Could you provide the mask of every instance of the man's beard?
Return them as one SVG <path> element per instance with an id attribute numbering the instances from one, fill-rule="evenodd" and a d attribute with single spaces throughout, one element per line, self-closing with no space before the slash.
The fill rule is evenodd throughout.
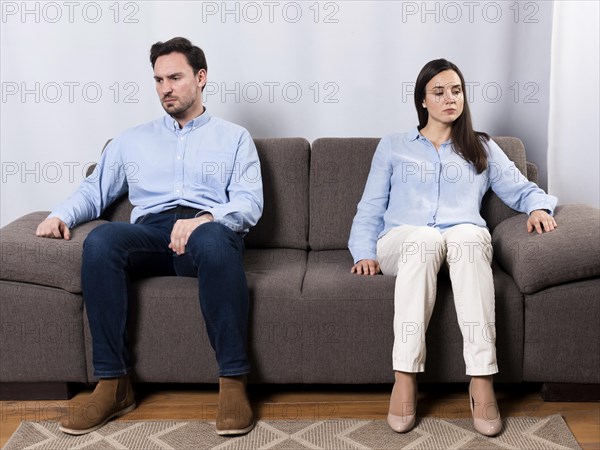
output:
<path id="1" fill-rule="evenodd" d="M 169 107 L 165 105 L 164 100 L 161 104 L 166 113 L 170 115 L 171 117 L 176 118 L 180 117 L 185 114 L 185 112 L 191 108 L 194 102 L 193 100 L 186 103 L 181 103 L 181 100 L 179 98 L 175 100 L 180 102 L 180 105 L 178 106 Z"/>

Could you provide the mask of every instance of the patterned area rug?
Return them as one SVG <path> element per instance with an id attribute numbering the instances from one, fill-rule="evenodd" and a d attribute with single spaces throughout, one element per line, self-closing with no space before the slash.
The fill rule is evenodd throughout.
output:
<path id="1" fill-rule="evenodd" d="M 229 438 L 220 437 L 215 433 L 214 422 L 188 421 L 114 421 L 97 431 L 84 436 L 69 436 L 60 432 L 56 422 L 23 422 L 5 446 L 4 450 L 43 449 L 93 449 L 98 450 L 119 449 L 124 450 L 183 449 L 259 449 L 288 450 L 311 449 L 432 449 L 436 450 L 445 449 L 581 449 L 559 414 L 543 418 L 523 417 L 505 419 L 502 433 L 493 439 L 480 436 L 473 428 L 470 419 L 450 419 L 420 418 L 415 428 L 407 434 L 398 434 L 392 431 L 383 420 L 355 420 L 347 419 L 320 421 L 259 421 L 252 432 L 245 436 Z"/>

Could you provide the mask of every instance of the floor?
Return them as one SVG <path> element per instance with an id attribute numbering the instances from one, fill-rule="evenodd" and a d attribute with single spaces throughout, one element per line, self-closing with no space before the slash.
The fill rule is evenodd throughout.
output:
<path id="1" fill-rule="evenodd" d="M 391 386 L 343 386 L 339 387 L 296 385 L 249 386 L 250 397 L 257 417 L 264 420 L 289 420 L 298 419 L 321 420 L 339 418 L 384 419 L 387 413 Z M 560 413 L 583 449 L 600 449 L 600 403 L 590 402 L 544 402 L 539 393 L 539 385 L 495 385 L 501 416 L 544 416 Z M 138 409 L 118 420 L 214 420 L 216 413 L 217 394 L 216 385 L 135 385 Z M 420 387 L 417 416 L 458 418 L 471 417 L 465 385 L 426 385 Z M 4 445 L 22 420 L 58 420 L 68 401 L 0 401 L 1 418 L 0 425 L 0 445 Z M 91 391 L 85 390 L 75 395 L 74 400 L 83 400 Z"/>

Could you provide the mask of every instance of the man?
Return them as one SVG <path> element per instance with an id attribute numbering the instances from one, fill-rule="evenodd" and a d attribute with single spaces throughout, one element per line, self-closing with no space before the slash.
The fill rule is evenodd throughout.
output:
<path id="1" fill-rule="evenodd" d="M 248 291 L 242 263 L 243 236 L 260 218 L 263 206 L 262 185 L 258 155 L 251 137 L 244 128 L 209 115 L 202 103 L 202 91 L 207 81 L 207 65 L 203 51 L 184 38 L 179 37 L 152 45 L 150 56 L 158 95 L 167 116 L 128 130 L 108 145 L 92 175 L 84 180 L 76 192 L 56 208 L 37 228 L 37 236 L 70 239 L 70 227 L 98 218 L 105 208 L 127 191 L 133 207 L 130 223 L 106 223 L 95 228 L 84 241 L 82 263 L 82 289 L 93 339 L 93 361 L 95 374 L 100 380 L 91 396 L 60 423 L 62 432 L 79 435 L 94 431 L 111 419 L 133 410 L 136 406 L 130 379 L 131 367 L 126 334 L 129 282 L 133 277 L 163 275 L 193 276 L 198 278 L 200 303 L 210 341 L 219 365 L 219 403 L 216 427 L 219 435 L 244 434 L 253 428 L 254 420 L 246 392 L 246 375 L 250 369 L 246 351 L 248 312 Z"/>

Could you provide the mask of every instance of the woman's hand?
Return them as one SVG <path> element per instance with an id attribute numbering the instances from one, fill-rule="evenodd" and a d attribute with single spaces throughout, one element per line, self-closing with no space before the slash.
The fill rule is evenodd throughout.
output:
<path id="1" fill-rule="evenodd" d="M 555 219 L 549 214 L 544 210 L 536 210 L 531 212 L 527 221 L 527 231 L 531 232 L 535 229 L 539 235 L 546 231 L 546 232 L 553 231 L 557 227 L 557 223 Z"/>
<path id="2" fill-rule="evenodd" d="M 380 269 L 379 262 L 375 260 L 369 259 L 364 259 L 357 262 L 351 269 L 351 273 L 355 273 L 361 275 L 375 275 L 380 273 Z"/>

